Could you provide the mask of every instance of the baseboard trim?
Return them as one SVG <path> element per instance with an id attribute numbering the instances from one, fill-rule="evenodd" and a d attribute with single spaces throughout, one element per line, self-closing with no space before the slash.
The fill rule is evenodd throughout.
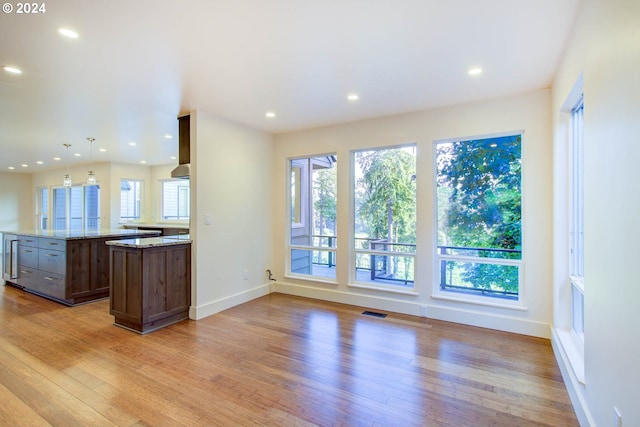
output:
<path id="1" fill-rule="evenodd" d="M 550 339 L 549 324 L 508 316 L 503 316 L 498 314 L 484 313 L 476 311 L 430 304 L 425 305 L 417 301 L 410 301 L 346 292 L 333 289 L 321 289 L 316 287 L 278 282 L 272 282 L 271 289 L 275 292 L 323 300 L 372 308 L 416 316 L 422 316 L 426 310 L 425 317 L 440 320 L 537 337 Z"/>
<path id="2" fill-rule="evenodd" d="M 264 284 L 259 286 L 230 296 L 206 303 L 199 306 L 191 306 L 189 312 L 189 319 L 198 320 L 220 312 L 235 306 L 252 300 L 271 293 L 269 284 Z"/>
<path id="3" fill-rule="evenodd" d="M 447 307 L 436 305 L 427 305 L 427 317 L 439 320 L 496 330 L 512 333 L 550 339 L 549 324 L 547 323 L 494 313 L 489 313 L 466 309 Z"/>
<path id="4" fill-rule="evenodd" d="M 590 427 L 596 425 L 590 413 L 584 394 L 584 385 L 580 383 L 571 366 L 568 355 L 565 350 L 561 340 L 554 327 L 550 327 L 551 337 L 551 344 L 568 393 L 577 417 L 581 427 Z"/>

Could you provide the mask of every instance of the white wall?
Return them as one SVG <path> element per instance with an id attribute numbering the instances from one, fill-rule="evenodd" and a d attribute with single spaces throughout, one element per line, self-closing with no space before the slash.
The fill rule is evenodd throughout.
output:
<path id="1" fill-rule="evenodd" d="M 278 280 L 274 287 L 277 291 L 419 315 L 421 305 L 426 305 L 429 317 L 543 337 L 548 337 L 551 320 L 551 257 L 552 181 L 551 177 L 552 139 L 550 117 L 550 90 L 541 90 L 512 97 L 315 129 L 276 136 L 274 183 L 274 271 Z M 432 299 L 434 259 L 433 244 L 434 239 L 433 174 L 433 141 L 449 138 L 484 135 L 501 132 L 523 130 L 523 255 L 526 310 L 517 310 Z M 416 277 L 417 296 L 367 290 L 348 286 L 349 196 L 349 167 L 351 150 L 407 143 L 417 142 L 417 199 L 418 207 Z M 287 158 L 337 152 L 338 162 L 338 220 L 337 285 L 284 278 L 287 216 L 285 211 Z"/>
<path id="2" fill-rule="evenodd" d="M 36 222 L 35 209 L 34 211 L 35 196 L 32 191 L 32 178 L 31 174 L 24 174 L 5 172 L 0 172 L 0 232 L 7 231 L 25 229 L 34 229 Z"/>
<path id="3" fill-rule="evenodd" d="M 640 324 L 640 287 L 637 282 L 640 234 L 638 184 L 640 180 L 639 105 L 640 91 L 640 4 L 637 0 L 585 0 L 553 85 L 553 110 L 557 165 L 556 194 L 566 194 L 566 184 L 562 172 L 566 160 L 563 155 L 566 131 L 559 110 L 579 75 L 584 75 L 585 207 L 585 308 L 584 385 L 578 383 L 566 361 L 562 345 L 554 340 L 554 345 L 567 385 L 583 425 L 614 426 L 614 406 L 620 410 L 624 426 L 640 426 L 640 408 L 638 404 L 640 347 L 638 328 Z M 559 305 L 566 301 L 566 220 L 560 216 L 565 212 L 561 197 L 557 196 L 559 206 L 554 226 L 560 249 L 554 254 L 554 293 Z M 555 310 L 554 327 L 565 328 L 567 322 L 559 307 Z"/>
<path id="4" fill-rule="evenodd" d="M 30 229 L 35 229 L 36 219 L 34 212 L 34 196 L 30 196 L 31 192 L 32 179 L 31 174 L 22 174 L 16 173 L 0 172 L 0 237 L 3 231 L 10 231 Z M 0 245 L 0 268 L 4 269 L 3 245 Z M 3 284 L 5 280 L 0 280 Z"/>
<path id="5" fill-rule="evenodd" d="M 193 241 L 192 254 L 192 303 L 190 318 L 198 319 L 270 292 L 265 270 L 272 267 L 271 244 L 272 210 L 273 143 L 270 135 L 198 111 L 191 113 L 191 221 L 190 230 Z M 210 215 L 210 225 L 205 225 L 205 215 Z"/>

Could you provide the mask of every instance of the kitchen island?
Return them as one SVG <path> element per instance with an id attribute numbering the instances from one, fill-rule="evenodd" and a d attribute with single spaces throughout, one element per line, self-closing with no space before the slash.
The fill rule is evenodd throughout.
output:
<path id="1" fill-rule="evenodd" d="M 158 232 L 150 231 L 115 229 L 106 230 L 35 230 L 7 231 L 3 232 L 4 255 L 4 265 L 3 276 L 5 283 L 70 306 L 109 297 L 109 247 L 104 243 L 108 240 L 136 237 L 155 236 Z"/>
<path id="2" fill-rule="evenodd" d="M 115 325 L 143 334 L 153 331 L 188 318 L 188 314 L 191 301 L 191 241 L 188 235 L 148 238 L 125 239 L 105 242 L 110 248 L 110 312 L 114 317 Z"/>

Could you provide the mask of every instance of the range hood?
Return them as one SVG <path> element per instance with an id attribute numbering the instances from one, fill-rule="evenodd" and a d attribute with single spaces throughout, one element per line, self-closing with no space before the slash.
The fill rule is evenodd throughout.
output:
<path id="1" fill-rule="evenodd" d="M 179 165 L 171 171 L 171 178 L 179 178 L 188 179 L 190 176 L 190 115 L 186 115 L 178 118 L 179 124 Z"/>

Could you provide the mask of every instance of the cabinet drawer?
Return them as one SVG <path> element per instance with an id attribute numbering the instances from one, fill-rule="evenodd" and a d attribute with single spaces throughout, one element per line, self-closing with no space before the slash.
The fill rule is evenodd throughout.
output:
<path id="1" fill-rule="evenodd" d="M 40 239 L 36 237 L 32 237 L 28 236 L 18 235 L 17 238 L 19 247 L 20 246 L 38 247 Z"/>
<path id="2" fill-rule="evenodd" d="M 32 289 L 55 298 L 62 299 L 66 299 L 66 285 L 65 276 L 61 275 L 44 272 L 41 271 L 35 287 Z"/>
<path id="3" fill-rule="evenodd" d="M 62 251 L 47 249 L 42 249 L 42 248 L 38 250 L 38 268 L 43 271 L 47 272 L 54 273 L 61 275 L 65 275 L 66 271 L 66 252 Z"/>
<path id="4" fill-rule="evenodd" d="M 36 269 L 38 266 L 38 253 L 39 249 L 34 247 L 18 245 L 18 264 L 27 267 Z"/>
<path id="5" fill-rule="evenodd" d="M 32 289 L 37 286 L 37 283 L 40 278 L 39 273 L 36 269 L 28 267 L 23 265 L 18 265 L 17 281 L 16 279 L 17 284 L 26 288 Z"/>
<path id="6" fill-rule="evenodd" d="M 60 251 L 64 251 L 66 248 L 66 240 L 60 239 L 44 238 L 40 238 L 38 242 L 38 247 L 46 249 L 51 249 Z"/>

